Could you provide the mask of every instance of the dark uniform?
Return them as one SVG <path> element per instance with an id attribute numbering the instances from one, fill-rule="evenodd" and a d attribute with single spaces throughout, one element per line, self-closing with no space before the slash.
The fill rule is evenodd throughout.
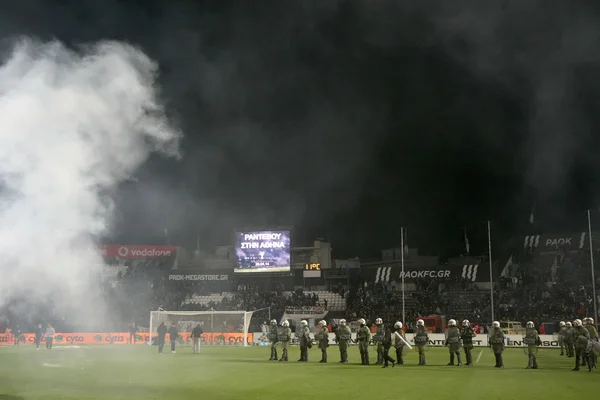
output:
<path id="1" fill-rule="evenodd" d="M 473 339 L 476 335 L 473 329 L 470 325 L 462 326 L 461 333 L 461 337 L 466 358 L 466 365 L 470 367 L 473 363 L 472 357 L 473 343 Z"/>
<path id="2" fill-rule="evenodd" d="M 589 333 L 585 327 L 581 326 L 574 326 L 573 329 L 573 340 L 575 348 L 575 358 L 576 358 L 574 371 L 579 371 L 582 360 L 582 356 L 584 351 L 587 347 L 588 342 L 590 338 Z"/>
<path id="3" fill-rule="evenodd" d="M 389 351 L 392 345 L 392 331 L 384 327 L 383 339 L 382 341 L 383 351 L 382 358 L 384 362 L 383 368 L 387 368 L 388 367 L 388 363 L 390 362 L 392 363 L 392 367 L 394 367 L 396 362 L 394 359 L 389 356 Z"/>
<path id="4" fill-rule="evenodd" d="M 322 358 L 319 363 L 327 363 L 327 349 L 329 346 L 329 333 L 328 329 L 326 325 L 323 325 L 318 333 L 317 332 L 316 338 L 318 341 L 318 346 L 322 353 Z"/>
<path id="5" fill-rule="evenodd" d="M 351 331 L 349 327 L 344 323 L 339 326 L 336 331 L 336 338 L 338 345 L 340 353 L 341 363 L 348 363 L 348 345 L 351 338 Z"/>
<path id="6" fill-rule="evenodd" d="M 43 328 L 41 324 L 39 324 L 35 331 L 35 340 L 36 350 L 39 350 L 40 344 L 41 343 L 44 332 Z"/>
<path id="7" fill-rule="evenodd" d="M 375 342 L 377 351 L 377 360 L 376 364 L 383 364 L 384 361 L 383 356 L 384 352 L 384 348 L 383 344 L 385 332 L 385 328 L 383 324 L 378 324 L 377 326 L 377 330 L 374 336 L 373 337 L 373 341 Z"/>
<path id="8" fill-rule="evenodd" d="M 494 353 L 496 361 L 495 368 L 504 368 L 502 356 L 504 349 L 504 333 L 501 328 L 497 327 L 491 327 L 489 334 L 489 343 Z"/>
<path id="9" fill-rule="evenodd" d="M 537 359 L 536 355 L 537 351 L 537 348 L 541 343 L 538 333 L 535 328 L 531 328 L 527 327 L 525 335 L 523 339 L 524 344 L 527 345 L 528 358 L 528 362 L 527 369 L 538 369 Z"/>
<path id="10" fill-rule="evenodd" d="M 414 339 L 416 345 L 419 353 L 419 365 L 426 365 L 425 352 L 425 347 L 428 343 L 429 339 L 428 335 L 428 331 L 424 325 L 417 325 L 415 334 Z"/>
<path id="11" fill-rule="evenodd" d="M 175 353 L 176 349 L 176 342 L 178 338 L 179 334 L 179 333 L 174 323 L 168 330 L 171 345 L 171 349 L 172 353 Z"/>
<path id="12" fill-rule="evenodd" d="M 456 355 L 457 361 L 457 365 L 462 367 L 461 355 L 460 351 L 461 347 L 461 333 L 458 327 L 454 325 L 449 327 L 446 334 L 446 346 L 448 346 L 450 355 L 450 362 L 448 363 L 449 367 L 454 365 L 455 357 Z"/>
<path id="13" fill-rule="evenodd" d="M 163 352 L 163 350 L 165 342 L 165 337 L 167 332 L 167 328 L 164 322 L 163 322 L 158 326 L 157 331 L 157 340 L 158 352 L 159 354 Z"/>
<path id="14" fill-rule="evenodd" d="M 192 330 L 191 334 L 193 345 L 193 353 L 197 354 L 200 352 L 200 348 L 201 336 L 203 333 L 203 331 L 199 323 Z"/>

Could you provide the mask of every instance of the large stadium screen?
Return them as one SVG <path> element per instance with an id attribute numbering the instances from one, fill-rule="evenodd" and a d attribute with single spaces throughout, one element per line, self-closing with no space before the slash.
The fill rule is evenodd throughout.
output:
<path id="1" fill-rule="evenodd" d="M 290 272 L 291 268 L 291 259 L 290 255 L 291 241 L 291 231 L 287 230 L 279 230 L 275 231 L 261 231 L 235 232 L 235 247 L 237 263 L 234 273 L 263 273 Z"/>

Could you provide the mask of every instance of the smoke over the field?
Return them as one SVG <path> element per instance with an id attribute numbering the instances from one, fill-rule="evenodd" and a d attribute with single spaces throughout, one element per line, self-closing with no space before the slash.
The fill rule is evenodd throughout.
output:
<path id="1" fill-rule="evenodd" d="M 98 275 L 102 259 L 97 251 L 95 239 L 110 230 L 112 209 L 110 194 L 119 183 L 126 179 L 155 151 L 177 156 L 180 133 L 169 125 L 155 85 L 156 64 L 142 52 L 128 45 L 115 42 L 100 42 L 73 52 L 57 42 L 42 43 L 30 40 L 20 40 L 2 57 L 0 70 L 0 307 L 14 297 L 43 301 L 50 300 L 61 316 L 77 314 L 76 321 L 85 326 L 102 320 L 102 303 L 97 299 Z"/>

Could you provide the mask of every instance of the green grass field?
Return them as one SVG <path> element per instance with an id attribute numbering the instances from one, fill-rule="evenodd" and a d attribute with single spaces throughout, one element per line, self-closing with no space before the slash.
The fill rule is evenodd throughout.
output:
<path id="1" fill-rule="evenodd" d="M 291 348 L 289 363 L 268 362 L 269 349 L 265 347 L 233 348 L 227 347 L 203 347 L 200 355 L 192 354 L 190 347 L 180 347 L 176 354 L 166 353 L 158 356 L 156 347 L 121 345 L 117 346 L 90 346 L 78 348 L 57 347 L 50 352 L 41 349 L 37 351 L 31 346 L 8 346 L 0 348 L 0 399 L 178 399 L 227 400 L 238 399 L 251 400 L 333 398 L 337 396 L 385 399 L 524 399 L 555 399 L 594 394 L 600 389 L 600 370 L 590 373 L 583 369 L 579 372 L 571 372 L 573 359 L 559 356 L 558 350 L 540 350 L 538 357 L 540 370 L 525 370 L 527 358 L 521 349 L 510 349 L 505 352 L 505 369 L 494 369 L 494 357 L 488 349 L 475 349 L 475 359 L 482 353 L 478 363 L 472 367 L 449 367 L 447 349 L 434 348 L 427 352 L 428 366 L 417 367 L 417 353 L 411 352 L 405 359 L 406 365 L 385 369 L 375 365 L 366 367 L 355 364 L 360 358 L 356 347 L 351 349 L 349 365 L 338 364 L 339 359 L 337 347 L 329 347 L 330 364 L 319 364 L 320 354 L 315 348 L 311 350 L 308 363 L 298 363 L 299 348 Z M 371 360 L 377 355 L 372 350 Z"/>

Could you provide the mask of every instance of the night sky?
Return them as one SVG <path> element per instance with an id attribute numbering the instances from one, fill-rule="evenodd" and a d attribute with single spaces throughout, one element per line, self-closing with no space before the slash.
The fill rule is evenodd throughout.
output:
<path id="1" fill-rule="evenodd" d="M 173 118 L 185 133 L 182 160 L 151 159 L 137 175 L 137 181 L 124 184 L 117 197 L 118 212 L 114 235 L 106 241 L 163 244 L 167 227 L 171 243 L 193 247 L 199 234 L 202 248 L 231 243 L 235 226 L 295 226 L 296 245 L 308 245 L 317 237 L 332 240 L 336 257 L 373 257 L 380 249 L 400 244 L 400 226 L 407 228 L 409 245 L 427 254 L 458 255 L 463 251 L 463 226 L 467 227 L 473 255 L 487 251 L 485 223 L 490 218 L 498 243 L 531 230 L 549 232 L 586 230 L 584 210 L 600 206 L 600 142 L 600 28 L 597 1 L 548 2 L 523 0 L 508 1 L 318 0 L 229 1 L 87 0 L 58 1 L 22 0 L 1 5 L 0 30 L 5 47 L 15 35 L 34 35 L 44 39 L 56 38 L 72 46 L 104 39 L 124 40 L 140 47 L 159 64 L 163 98 Z M 530 227 L 528 221 L 533 202 L 536 206 L 536 224 Z"/>

